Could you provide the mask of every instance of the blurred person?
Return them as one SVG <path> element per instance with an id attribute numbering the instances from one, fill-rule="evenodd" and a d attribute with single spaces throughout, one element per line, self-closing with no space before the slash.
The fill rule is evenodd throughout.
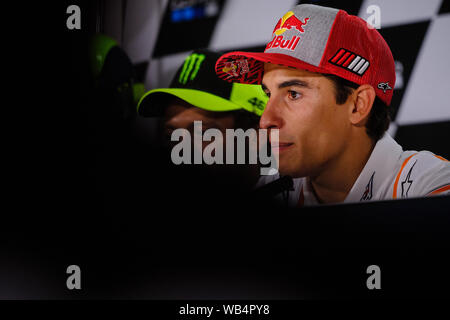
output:
<path id="1" fill-rule="evenodd" d="M 345 11 L 316 5 L 304 4 L 295 7 L 280 18 L 273 31 L 271 40 L 263 53 L 245 52 L 231 52 L 223 55 L 216 63 L 216 72 L 219 77 L 230 82 L 261 84 L 269 99 L 260 121 L 260 129 L 279 129 L 279 143 L 271 145 L 273 152 L 279 153 L 279 174 L 294 177 L 294 190 L 283 197 L 292 206 L 296 206 L 418 197 L 450 193 L 450 165 L 447 160 L 428 151 L 405 151 L 386 131 L 390 124 L 389 109 L 395 84 L 395 66 L 391 50 L 378 31 L 357 16 L 348 15 Z M 278 176 L 266 176 L 261 178 L 259 186 L 275 180 Z"/>
<path id="2" fill-rule="evenodd" d="M 161 144 L 164 155 L 163 163 L 164 168 L 160 168 L 160 173 L 176 178 L 175 187 L 185 186 L 184 192 L 196 194 L 200 194 L 205 198 L 212 196 L 223 196 L 251 191 L 259 178 L 259 164 L 244 164 L 204 164 L 173 164 L 172 151 L 176 144 L 171 138 L 176 129 L 185 129 L 194 138 L 195 121 L 201 121 L 202 134 L 209 129 L 218 129 L 224 138 L 222 141 L 214 141 L 223 147 L 223 158 L 226 158 L 226 143 L 226 133 L 226 129 L 257 129 L 260 116 L 268 99 L 260 85 L 231 84 L 216 78 L 214 64 L 221 54 L 205 49 L 193 51 L 178 69 L 169 87 L 150 90 L 141 99 L 138 105 L 138 114 L 145 117 L 158 117 L 160 121 L 160 130 Z M 201 155 L 212 141 L 203 140 L 199 151 Z M 192 147 L 195 148 L 193 138 L 191 138 Z"/>

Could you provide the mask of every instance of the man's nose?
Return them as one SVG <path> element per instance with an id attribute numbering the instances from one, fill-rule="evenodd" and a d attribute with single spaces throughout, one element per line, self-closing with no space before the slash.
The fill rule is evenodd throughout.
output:
<path id="1" fill-rule="evenodd" d="M 261 116 L 259 124 L 261 129 L 270 129 L 275 128 L 280 129 L 282 125 L 283 121 L 280 112 L 279 102 L 274 98 L 276 97 L 271 97 L 267 103 L 266 107 L 262 115 Z"/>

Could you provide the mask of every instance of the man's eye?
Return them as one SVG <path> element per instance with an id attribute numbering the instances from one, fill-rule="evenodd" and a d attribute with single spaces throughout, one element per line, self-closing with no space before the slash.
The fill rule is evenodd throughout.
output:
<path id="1" fill-rule="evenodd" d="M 293 99 L 294 100 L 298 99 L 299 97 L 300 99 L 301 94 L 298 92 L 291 90 L 288 91 L 289 98 Z"/>

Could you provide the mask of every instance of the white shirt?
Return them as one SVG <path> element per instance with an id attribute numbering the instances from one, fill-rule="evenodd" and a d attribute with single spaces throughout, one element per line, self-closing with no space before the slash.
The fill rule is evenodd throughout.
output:
<path id="1" fill-rule="evenodd" d="M 450 162 L 428 151 L 403 151 L 402 147 L 386 132 L 383 137 L 377 142 L 368 160 L 343 203 L 351 203 L 365 201 L 409 198 L 436 195 L 450 194 Z M 286 194 L 280 194 L 276 197 L 281 201 L 286 201 L 285 196 L 290 207 L 315 205 L 319 203 L 311 188 L 307 177 L 293 179 L 294 191 L 290 191 Z M 266 184 L 279 178 L 278 174 L 270 176 L 262 176 L 258 182 L 257 187 Z"/>

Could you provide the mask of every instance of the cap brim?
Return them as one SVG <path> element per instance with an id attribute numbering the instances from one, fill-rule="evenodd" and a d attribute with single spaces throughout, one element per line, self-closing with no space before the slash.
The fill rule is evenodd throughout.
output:
<path id="1" fill-rule="evenodd" d="M 192 89 L 172 88 L 162 88 L 151 90 L 144 95 L 143 95 L 138 104 L 137 109 L 139 114 L 145 117 L 158 117 L 164 115 L 164 109 L 167 103 L 168 96 L 174 96 L 179 98 L 196 107 L 206 110 L 216 112 L 222 112 L 242 109 L 242 107 L 230 101 L 207 92 Z"/>
<path id="2" fill-rule="evenodd" d="M 330 73 L 322 68 L 315 66 L 293 57 L 278 53 L 245 52 L 236 51 L 224 54 L 218 59 L 215 66 L 216 74 L 222 79 L 229 82 L 236 82 L 248 84 L 261 84 L 264 67 L 264 63 L 269 63 L 276 64 L 319 73 Z"/>

